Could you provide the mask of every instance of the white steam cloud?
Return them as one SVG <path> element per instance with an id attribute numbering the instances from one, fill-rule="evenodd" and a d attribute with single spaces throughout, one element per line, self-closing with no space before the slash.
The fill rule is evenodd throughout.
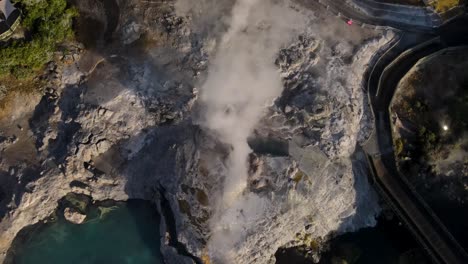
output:
<path id="1" fill-rule="evenodd" d="M 246 192 L 248 168 L 247 160 L 250 149 L 246 140 L 262 116 L 263 112 L 282 92 L 282 84 L 279 72 L 274 63 L 274 59 L 281 47 L 287 44 L 298 30 L 304 27 L 305 23 L 301 16 L 284 1 L 264 0 L 238 0 L 236 1 L 221 1 L 228 6 L 232 6 L 231 15 L 226 19 L 227 29 L 224 34 L 219 40 L 215 56 L 211 62 L 207 79 L 202 85 L 200 95 L 200 103 L 203 110 L 201 123 L 208 129 L 215 132 L 221 141 L 232 147 L 228 163 L 228 170 L 223 187 L 223 193 L 211 222 L 212 237 L 208 247 L 213 258 L 223 263 L 229 263 L 229 250 L 234 249 L 236 244 L 241 243 L 245 237 L 248 223 L 234 224 L 238 220 L 234 211 L 241 211 L 245 218 L 254 220 L 260 216 L 263 202 L 261 198 L 251 193 Z M 191 4 L 187 1 L 179 0 L 176 7 L 181 12 L 187 12 L 192 8 L 197 8 L 197 3 Z M 214 2 L 205 0 L 200 3 L 209 6 L 209 2 L 213 2 L 213 8 L 220 7 Z M 213 9 L 208 10 L 208 16 L 215 17 Z"/>
<path id="2" fill-rule="evenodd" d="M 229 163 L 229 172 L 224 185 L 224 205 L 228 206 L 244 189 L 246 185 L 247 169 L 247 156 L 251 150 L 247 143 L 247 138 L 261 117 L 264 109 L 274 99 L 279 96 L 282 90 L 282 85 L 278 70 L 273 63 L 275 55 L 286 41 L 290 39 L 293 29 L 297 29 L 299 22 L 296 14 L 283 3 L 264 0 L 238 0 L 233 7 L 228 30 L 222 38 L 215 57 L 210 66 L 208 78 L 201 88 L 200 102 L 204 107 L 204 117 L 203 124 L 208 128 L 217 132 L 222 141 L 232 146 Z"/>

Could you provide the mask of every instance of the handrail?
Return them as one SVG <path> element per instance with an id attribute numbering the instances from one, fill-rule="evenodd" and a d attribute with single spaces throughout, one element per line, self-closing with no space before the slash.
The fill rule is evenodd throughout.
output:
<path id="1" fill-rule="evenodd" d="M 435 37 L 412 48 L 407 50 L 402 53 L 394 60 L 388 65 L 386 66 L 379 79 L 379 81 L 377 91 L 375 97 L 379 96 L 380 88 L 382 85 L 382 80 L 388 75 L 392 68 L 402 60 L 409 56 L 413 53 L 431 44 L 433 44 L 439 42 L 440 44 L 440 37 Z"/>
<path id="2" fill-rule="evenodd" d="M 403 218 L 407 217 L 410 222 L 416 220 L 422 216 L 425 224 L 433 231 L 433 234 L 439 237 L 438 241 L 445 244 L 445 249 L 449 248 L 455 251 L 448 251 L 447 255 L 458 260 L 457 262 L 468 259 L 468 256 L 463 248 L 459 244 L 442 222 L 408 181 L 403 177 L 395 166 L 395 162 L 394 151 L 382 154 L 382 143 L 376 133 L 374 134 L 377 146 L 381 155 L 374 155 L 374 157 L 379 156 L 382 163 L 381 165 L 388 175 L 383 177 L 394 177 L 393 188 L 394 191 L 406 193 L 408 198 L 415 203 L 411 206 L 418 208 L 419 213 L 416 214 L 416 219 L 411 220 L 412 216 L 406 215 L 407 208 L 403 209 L 397 200 L 392 199 L 391 191 L 387 190 L 387 198 L 393 205 L 394 210 Z M 417 55 L 415 63 L 427 54 L 425 48 L 435 48 L 439 52 L 445 47 L 440 38 L 436 37 L 424 42 L 409 49 L 402 53 L 388 65 L 385 67 L 380 76 L 377 89 L 376 97 L 383 95 L 381 90 L 384 82 L 396 65 L 404 59 L 408 59 L 410 55 L 419 52 Z M 416 237 L 423 243 L 428 243 L 424 248 L 432 247 L 432 250 L 428 250 L 429 253 L 436 261 L 444 263 L 445 261 L 440 259 L 443 254 L 438 254 L 437 245 L 435 245 L 422 236 L 426 236 L 423 234 L 419 234 L 422 230 L 417 231 L 413 228 L 412 230 Z M 373 162 L 369 162 L 374 182 L 380 190 L 386 191 L 386 183 L 382 181 L 377 174 Z M 385 115 L 383 120 L 390 123 L 389 109 L 394 96 L 394 89 L 390 101 L 378 112 Z M 371 72 L 373 74 L 369 76 L 368 87 L 368 95 L 370 100 L 371 86 L 370 78 L 374 75 L 376 64 Z M 384 129 L 392 131 L 392 123 L 386 125 Z M 374 133 L 380 128 L 376 125 L 374 129 Z M 374 109 L 372 106 L 371 110 L 375 117 Z M 433 43 L 441 45 L 432 47 Z M 382 59 L 390 49 L 379 59 Z M 432 49 L 426 50 L 433 53 Z M 417 222 L 412 223 L 417 227 Z M 387 162 L 394 164 L 389 166 Z M 372 158 L 368 154 L 367 158 Z M 395 43 L 392 48 L 396 47 Z"/>

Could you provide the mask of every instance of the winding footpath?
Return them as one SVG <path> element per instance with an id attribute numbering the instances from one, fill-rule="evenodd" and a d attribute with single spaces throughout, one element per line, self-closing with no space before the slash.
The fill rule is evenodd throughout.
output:
<path id="1" fill-rule="evenodd" d="M 411 12 L 407 10 L 411 8 L 401 8 L 395 7 L 390 10 L 380 9 L 368 4 L 375 1 L 371 0 L 313 0 L 326 8 L 336 15 L 341 17 L 344 20 L 352 19 L 357 25 L 365 27 L 388 27 L 404 31 L 419 33 L 433 33 L 436 29 L 436 25 L 440 24 L 432 13 L 421 14 L 421 10 L 418 12 Z M 368 13 L 364 12 L 364 8 L 357 8 L 366 6 Z"/>
<path id="2" fill-rule="evenodd" d="M 390 114 L 389 109 L 393 96 L 399 82 L 408 71 L 421 59 L 442 49 L 463 45 L 468 45 L 468 16 L 462 16 L 438 28 L 415 26 L 410 26 L 392 21 L 384 21 L 370 17 L 347 6 L 345 0 L 334 1 L 322 0 L 316 0 L 321 3 L 326 3 L 328 8 L 343 14 L 348 19 L 358 20 L 361 25 L 368 23 L 375 26 L 386 26 L 393 27 L 402 31 L 400 35 L 370 68 L 365 84 L 375 122 L 374 130 L 370 138 L 363 146 L 368 158 L 371 179 L 380 195 L 384 198 L 413 234 L 435 263 L 459 264 L 468 263 L 468 254 L 458 243 L 430 208 L 407 181 L 397 170 L 393 149 Z"/>
<path id="3" fill-rule="evenodd" d="M 435 263 L 445 263 L 449 264 L 468 263 L 468 255 L 458 243 L 430 208 L 400 173 L 397 169 L 392 143 L 391 124 L 389 109 L 393 96 L 399 82 L 408 71 L 421 59 L 445 48 L 468 44 L 468 20 L 465 16 L 439 29 L 434 34 L 424 35 L 405 32 L 397 44 L 387 53 L 390 58 L 384 58 L 380 61 L 382 65 L 376 65 L 370 75 L 367 85 L 369 99 L 375 119 L 375 129 L 372 136 L 364 147 L 367 153 L 373 182 L 380 193 L 406 225 L 420 243 L 424 247 Z M 396 56 L 392 61 L 391 56 Z"/>

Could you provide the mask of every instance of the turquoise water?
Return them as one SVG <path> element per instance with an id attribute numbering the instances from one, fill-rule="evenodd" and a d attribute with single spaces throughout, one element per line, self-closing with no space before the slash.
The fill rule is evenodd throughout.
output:
<path id="1" fill-rule="evenodd" d="M 144 264 L 163 264 L 160 252 L 159 218 L 154 207 L 150 203 L 143 201 L 131 201 L 124 203 L 118 203 L 112 207 L 105 207 L 96 205 L 90 206 L 87 220 L 81 225 L 72 224 L 60 217 L 55 221 L 33 227 L 23 231 L 19 240 L 15 242 L 14 250 L 9 255 L 10 263 L 21 264 Z M 322 258 L 320 263 L 389 264 L 416 264 L 429 263 L 419 246 L 413 239 L 410 233 L 397 221 L 386 221 L 380 220 L 376 227 L 364 229 L 357 232 L 339 236 L 331 241 L 330 249 Z M 290 257 L 286 257 L 286 261 L 279 261 L 276 263 L 289 264 L 311 263 L 309 261 L 294 260 Z"/>
<path id="2" fill-rule="evenodd" d="M 14 250 L 13 263 L 22 264 L 79 264 L 102 264 L 106 263 L 119 264 L 156 264 L 163 263 L 159 251 L 159 219 L 155 208 L 147 202 L 141 201 L 131 201 L 124 203 L 120 203 L 113 207 L 103 207 L 93 206 L 85 223 L 80 225 L 71 224 L 63 219 L 59 219 L 55 222 L 44 225 L 29 232 L 19 246 Z"/>

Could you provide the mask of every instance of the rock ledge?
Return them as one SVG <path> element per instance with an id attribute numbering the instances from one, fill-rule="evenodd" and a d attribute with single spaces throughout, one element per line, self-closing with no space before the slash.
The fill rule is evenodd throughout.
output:
<path id="1" fill-rule="evenodd" d="M 79 212 L 72 208 L 67 207 L 67 208 L 64 209 L 64 216 L 66 220 L 72 223 L 77 224 L 82 224 L 84 221 L 86 217 L 86 215 Z"/>

